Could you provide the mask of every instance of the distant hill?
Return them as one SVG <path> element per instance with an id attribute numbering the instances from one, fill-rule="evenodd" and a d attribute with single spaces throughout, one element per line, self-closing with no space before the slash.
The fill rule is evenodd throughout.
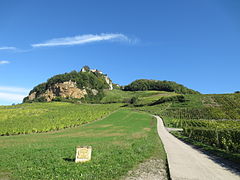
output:
<path id="1" fill-rule="evenodd" d="M 28 96 L 24 98 L 23 102 L 42 102 L 46 101 L 48 102 L 52 101 L 89 102 L 97 103 L 118 102 L 119 98 L 122 99 L 121 102 L 129 101 L 129 97 L 138 96 L 139 93 L 136 94 L 136 92 L 127 98 L 120 98 L 128 94 L 120 93 L 122 90 L 127 91 L 160 91 L 173 92 L 179 94 L 200 94 L 199 92 L 195 91 L 175 82 L 171 81 L 165 81 L 153 80 L 141 79 L 134 81 L 130 84 L 126 86 L 121 86 L 117 84 L 112 83 L 111 79 L 107 75 L 100 71 L 96 69 L 91 69 L 87 66 L 85 66 L 79 71 L 74 71 L 67 73 L 56 75 L 47 80 L 47 82 L 42 83 L 34 87 L 30 92 Z M 117 89 L 120 91 L 114 91 L 114 93 L 107 93 L 103 90 L 112 90 Z M 117 98 L 116 95 L 121 95 Z M 110 94 L 112 94 L 110 99 Z M 107 96 L 107 98 L 103 98 Z"/>
<path id="2" fill-rule="evenodd" d="M 28 97 L 24 98 L 23 102 L 28 102 L 59 101 L 69 99 L 77 99 L 92 100 L 96 100 L 100 99 L 104 96 L 103 91 L 104 89 L 113 90 L 113 85 L 111 79 L 105 74 L 100 71 L 95 69 L 91 69 L 87 66 L 85 66 L 78 72 L 74 71 L 67 73 L 56 75 L 52 77 L 45 82 L 38 85 L 31 90 Z"/>
<path id="3" fill-rule="evenodd" d="M 171 81 L 166 81 L 152 80 L 144 79 L 140 79 L 134 81 L 130 84 L 124 87 L 124 90 L 127 91 L 142 91 L 153 90 L 162 91 L 173 92 L 181 94 L 200 94 L 199 92 L 195 91 L 184 86 L 175 82 Z"/>

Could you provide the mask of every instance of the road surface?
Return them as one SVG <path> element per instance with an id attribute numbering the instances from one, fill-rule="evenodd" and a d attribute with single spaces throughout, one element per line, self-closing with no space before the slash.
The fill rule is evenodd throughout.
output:
<path id="1" fill-rule="evenodd" d="M 240 180 L 239 173 L 233 172 L 215 162 L 207 155 L 195 149 L 181 141 L 169 133 L 165 128 L 162 119 L 158 116 L 153 116 L 157 118 L 157 125 L 158 133 L 164 145 L 165 150 L 167 154 L 168 161 L 170 174 L 172 180 Z"/>

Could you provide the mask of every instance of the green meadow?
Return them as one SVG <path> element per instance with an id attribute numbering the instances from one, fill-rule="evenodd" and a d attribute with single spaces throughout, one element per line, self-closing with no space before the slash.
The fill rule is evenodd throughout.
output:
<path id="1" fill-rule="evenodd" d="M 101 179 L 105 180 L 110 179 L 118 179 L 123 176 L 131 169 L 138 164 L 150 158 L 157 158 L 166 161 L 166 156 L 163 147 L 157 134 L 156 125 L 156 120 L 149 114 L 127 110 L 118 110 L 107 117 L 101 120 L 96 121 L 76 127 L 47 133 L 38 133 L 25 135 L 9 136 L 4 136 L 0 137 L 0 179 L 87 179 Z M 85 146 L 83 145 L 92 146 L 93 150 L 91 161 L 84 163 L 74 163 L 76 146 Z M 85 117 L 85 121 L 88 122 L 88 117 Z"/>

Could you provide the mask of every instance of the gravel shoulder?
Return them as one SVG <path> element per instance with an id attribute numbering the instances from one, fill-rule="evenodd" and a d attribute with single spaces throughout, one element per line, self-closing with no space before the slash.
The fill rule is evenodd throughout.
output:
<path id="1" fill-rule="evenodd" d="M 167 174 L 166 170 L 165 163 L 163 160 L 159 159 L 149 159 L 151 160 L 147 160 L 147 161 L 140 164 L 134 169 L 131 171 L 129 171 L 126 177 L 121 180 L 167 180 Z"/>
<path id="2" fill-rule="evenodd" d="M 153 116 L 157 118 L 158 133 L 164 145 L 165 150 L 167 154 L 168 162 L 169 166 L 170 176 L 172 180 L 240 180 L 240 173 L 238 173 L 231 171 L 225 167 L 213 161 L 211 157 L 197 150 L 181 141 L 169 133 L 164 126 L 162 119 L 158 116 Z"/>

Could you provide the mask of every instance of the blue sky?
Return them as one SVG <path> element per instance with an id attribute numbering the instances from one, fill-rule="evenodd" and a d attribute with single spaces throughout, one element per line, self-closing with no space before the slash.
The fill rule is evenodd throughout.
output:
<path id="1" fill-rule="evenodd" d="M 240 90 L 239 76 L 240 58 L 240 0 L 203 0 L 199 1 L 187 0 L 140 0 L 123 0 L 119 1 L 105 0 L 43 0 L 39 1 L 23 0 L 1 0 L 0 6 L 0 104 L 8 104 L 21 102 L 21 98 L 27 95 L 29 90 L 38 84 L 45 81 L 55 74 L 78 70 L 84 65 L 99 69 L 108 74 L 115 83 L 125 85 L 136 79 L 144 78 L 175 81 L 203 93 L 229 93 Z"/>

